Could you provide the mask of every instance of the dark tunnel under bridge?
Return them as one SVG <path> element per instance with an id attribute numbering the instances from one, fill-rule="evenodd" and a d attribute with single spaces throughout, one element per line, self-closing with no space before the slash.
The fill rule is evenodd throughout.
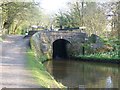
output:
<path id="1" fill-rule="evenodd" d="M 67 45 L 71 43 L 67 40 L 63 39 L 58 39 L 54 41 L 53 44 L 53 59 L 63 59 L 68 58 Z"/>

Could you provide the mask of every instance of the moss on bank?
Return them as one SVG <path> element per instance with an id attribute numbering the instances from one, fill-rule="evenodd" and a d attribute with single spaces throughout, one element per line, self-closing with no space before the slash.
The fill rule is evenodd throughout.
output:
<path id="1" fill-rule="evenodd" d="M 43 62 L 37 62 L 39 61 L 35 60 L 35 56 L 33 51 L 32 50 L 28 50 L 27 54 L 28 58 L 28 68 L 32 70 L 32 73 L 34 77 L 35 77 L 38 82 L 38 85 L 39 83 L 42 87 L 49 88 L 61 88 L 61 89 L 66 87 L 64 86 L 60 83 L 57 82 L 46 70 L 43 64 L 41 63 Z"/>

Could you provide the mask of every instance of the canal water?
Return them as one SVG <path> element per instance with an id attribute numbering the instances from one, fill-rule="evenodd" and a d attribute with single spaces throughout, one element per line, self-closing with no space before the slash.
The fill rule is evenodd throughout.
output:
<path id="1" fill-rule="evenodd" d="M 118 69 L 118 65 L 106 63 L 100 63 L 86 62 L 71 60 L 50 60 L 52 61 L 48 61 L 43 64 L 45 65 L 47 70 L 57 81 L 62 83 L 64 85 L 70 88 L 117 88 L 119 87 L 119 83 L 120 73 Z"/>

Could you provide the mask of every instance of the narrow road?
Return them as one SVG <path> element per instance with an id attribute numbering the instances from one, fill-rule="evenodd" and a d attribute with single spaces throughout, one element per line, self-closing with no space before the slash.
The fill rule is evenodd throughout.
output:
<path id="1" fill-rule="evenodd" d="M 0 48 L 0 53 L 2 50 L 2 55 L 1 53 L 0 58 L 3 60 L 0 60 L 0 77 L 1 75 L 0 80 L 1 84 L 0 85 L 0 89 L 4 87 L 9 88 L 40 88 L 40 87 L 35 80 L 35 79 L 31 74 L 31 69 L 30 71 L 27 67 L 26 69 L 26 64 L 27 60 L 26 57 L 27 43 L 28 39 L 23 39 L 23 36 L 17 35 L 18 36 L 14 35 L 10 35 L 12 36 L 7 36 L 5 40 L 1 43 L 0 44 L 1 46 L 2 44 L 2 48 Z"/>

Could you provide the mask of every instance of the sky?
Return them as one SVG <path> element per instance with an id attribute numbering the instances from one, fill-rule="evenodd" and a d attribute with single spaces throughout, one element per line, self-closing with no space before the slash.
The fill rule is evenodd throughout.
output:
<path id="1" fill-rule="evenodd" d="M 54 13 L 61 9 L 66 9 L 68 7 L 66 6 L 67 2 L 71 1 L 69 0 L 41 0 L 40 3 L 40 5 L 45 12 L 48 13 Z"/>
<path id="2" fill-rule="evenodd" d="M 59 11 L 59 10 L 63 10 L 67 9 L 67 2 L 75 1 L 77 0 L 33 0 L 41 3 L 40 4 L 40 5 L 44 12 L 49 13 L 55 13 Z M 94 1 L 99 2 L 106 2 L 104 1 L 108 2 L 110 1 L 114 2 L 119 0 L 85 0 L 83 1 L 92 2 Z M 81 1 L 82 1 L 83 0 L 81 0 Z"/>

